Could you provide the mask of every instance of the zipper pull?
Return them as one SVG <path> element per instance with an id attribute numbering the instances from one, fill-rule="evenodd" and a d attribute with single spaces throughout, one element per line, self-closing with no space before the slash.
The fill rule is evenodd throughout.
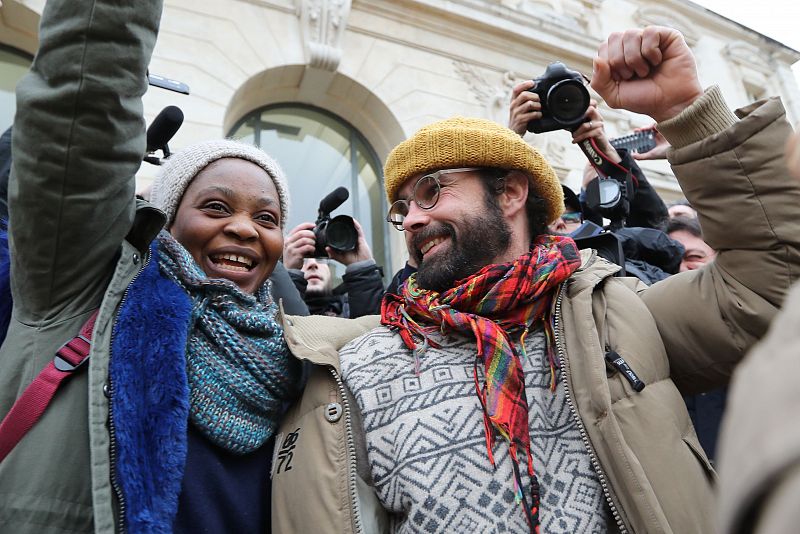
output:
<path id="1" fill-rule="evenodd" d="M 628 380 L 632 387 L 637 392 L 641 392 L 645 387 L 645 383 L 639 379 L 639 378 L 626 361 L 615 351 L 609 350 L 605 355 L 605 360 Z"/>

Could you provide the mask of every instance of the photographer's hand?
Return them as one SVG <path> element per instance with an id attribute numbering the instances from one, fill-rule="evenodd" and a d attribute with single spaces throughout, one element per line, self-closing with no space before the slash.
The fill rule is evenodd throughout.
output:
<path id="1" fill-rule="evenodd" d="M 786 162 L 790 173 L 795 179 L 800 180 L 800 124 L 798 124 L 794 133 L 789 138 L 786 145 Z"/>
<path id="2" fill-rule="evenodd" d="M 313 233 L 314 223 L 308 222 L 304 222 L 292 229 L 287 236 L 284 243 L 283 263 L 287 269 L 301 269 L 303 265 L 303 259 L 314 254 L 316 240 Z"/>
<path id="3" fill-rule="evenodd" d="M 337 251 L 330 247 L 326 247 L 326 250 L 331 259 L 333 259 L 346 266 L 360 261 L 373 260 L 373 255 L 364 235 L 363 230 L 359 222 L 353 218 L 353 222 L 358 235 L 356 247 L 353 251 L 343 252 Z"/>
<path id="4" fill-rule="evenodd" d="M 516 85 L 512 91 L 508 127 L 519 135 L 523 137 L 527 130 L 527 125 L 529 121 L 541 118 L 541 106 L 539 95 L 528 91 L 534 87 L 534 82 L 531 80 L 526 80 Z"/>
<path id="5" fill-rule="evenodd" d="M 698 79 L 694 56 L 679 31 L 670 28 L 649 26 L 643 29 L 628 30 L 623 33 L 612 33 L 606 42 L 602 44 L 594 61 L 594 72 L 591 85 L 610 107 L 623 109 L 648 115 L 660 122 L 676 116 L 704 93 Z"/>
<path id="6" fill-rule="evenodd" d="M 657 145 L 648 152 L 642 153 L 633 152 L 632 157 L 637 160 L 647 160 L 666 159 L 666 154 L 671 145 L 656 128 L 657 125 L 655 123 L 648 127 L 635 129 L 634 131 L 638 133 L 639 132 L 651 130 L 654 132 L 654 138 Z"/>
<path id="7" fill-rule="evenodd" d="M 614 163 L 619 163 L 621 158 L 614 147 L 610 143 L 608 138 L 605 133 L 603 117 L 597 108 L 597 101 L 591 100 L 590 105 L 584 117 L 590 121 L 584 123 L 572 133 L 573 139 L 572 143 L 576 144 L 587 139 L 594 138 L 598 148 Z"/>

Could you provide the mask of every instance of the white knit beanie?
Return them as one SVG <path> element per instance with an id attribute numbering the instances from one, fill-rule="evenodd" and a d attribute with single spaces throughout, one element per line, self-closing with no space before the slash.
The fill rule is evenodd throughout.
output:
<path id="1" fill-rule="evenodd" d="M 278 163 L 256 146 L 229 139 L 223 139 L 198 143 L 182 149 L 168 158 L 162 167 L 152 186 L 150 202 L 167 214 L 167 227 L 171 226 L 183 195 L 188 185 L 200 171 L 214 161 L 225 158 L 237 158 L 253 162 L 265 170 L 275 185 L 279 198 L 281 213 L 280 225 L 283 230 L 288 219 L 289 191 L 285 177 Z"/>

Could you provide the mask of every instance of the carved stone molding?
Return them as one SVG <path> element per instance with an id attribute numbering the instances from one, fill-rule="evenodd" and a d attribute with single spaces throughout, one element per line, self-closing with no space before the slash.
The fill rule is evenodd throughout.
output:
<path id="1" fill-rule="evenodd" d="M 690 46 L 694 46 L 699 39 L 700 35 L 694 24 L 689 18 L 679 14 L 673 10 L 664 8 L 659 6 L 643 6 L 634 13 L 633 18 L 640 26 L 654 25 L 670 27 L 678 30 L 683 34 L 686 41 Z"/>
<path id="2" fill-rule="evenodd" d="M 765 96 L 770 86 L 770 79 L 774 73 L 772 66 L 773 62 L 769 56 L 751 44 L 740 41 L 736 41 L 726 45 L 722 51 L 723 56 L 727 58 L 738 72 L 749 98 L 761 98 Z"/>
<path id="3" fill-rule="evenodd" d="M 333 72 L 338 68 L 342 54 L 341 44 L 351 7 L 351 0 L 298 0 L 298 8 L 300 20 L 301 31 L 308 64 L 313 67 Z"/>
<path id="4" fill-rule="evenodd" d="M 723 55 L 736 64 L 740 66 L 766 75 L 772 72 L 770 57 L 766 54 L 762 53 L 758 48 L 750 44 L 741 41 L 737 41 L 728 44 L 723 48 Z"/>
<path id="5" fill-rule="evenodd" d="M 506 124 L 508 120 L 509 107 L 512 90 L 515 85 L 524 79 L 511 72 L 505 72 L 499 78 L 491 81 L 474 65 L 460 61 L 453 61 L 455 70 L 469 86 L 476 101 L 485 107 L 487 118 L 502 124 Z"/>

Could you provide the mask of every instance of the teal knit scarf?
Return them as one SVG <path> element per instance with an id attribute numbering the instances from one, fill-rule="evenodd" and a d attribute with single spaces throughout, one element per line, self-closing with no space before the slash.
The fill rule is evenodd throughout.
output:
<path id="1" fill-rule="evenodd" d="M 192 316 L 186 349 L 188 382 L 190 393 L 190 420 L 213 443 L 233 453 L 244 454 L 256 450 L 271 437 L 288 403 L 299 395 L 302 387 L 302 365 L 291 356 L 283 337 L 283 330 L 276 320 L 277 308 L 271 297 L 269 280 L 253 295 L 245 293 L 231 280 L 208 278 L 186 249 L 167 232 L 163 231 L 158 235 L 159 265 L 163 273 L 185 290 L 192 300 Z"/>

